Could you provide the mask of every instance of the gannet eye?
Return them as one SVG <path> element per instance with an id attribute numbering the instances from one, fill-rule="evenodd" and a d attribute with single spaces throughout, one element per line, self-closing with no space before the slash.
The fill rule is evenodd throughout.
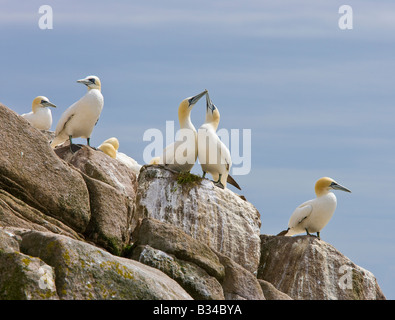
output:
<path id="1" fill-rule="evenodd" d="M 95 79 L 93 78 L 89 78 L 89 82 L 90 80 L 94 85 L 95 83 Z"/>

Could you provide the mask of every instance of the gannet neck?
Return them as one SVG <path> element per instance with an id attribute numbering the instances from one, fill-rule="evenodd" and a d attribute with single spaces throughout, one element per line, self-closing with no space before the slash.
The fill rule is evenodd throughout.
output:
<path id="1" fill-rule="evenodd" d="M 178 111 L 178 115 L 180 127 L 182 129 L 186 128 L 193 129 L 196 131 L 195 128 L 192 123 L 191 120 L 190 113 L 191 115 L 191 107 L 189 104 L 188 99 L 184 99 L 180 104 Z"/>
<path id="2" fill-rule="evenodd" d="M 211 127 L 216 131 L 219 125 L 220 119 L 220 115 L 218 109 L 216 108 L 213 110 L 212 110 L 208 108 L 206 113 L 206 117 L 205 124 L 209 125 Z"/>
<path id="3" fill-rule="evenodd" d="M 32 103 L 32 109 L 33 113 L 36 113 L 41 106 L 41 102 L 42 98 L 43 97 L 39 96 L 35 98 Z"/>
<path id="4" fill-rule="evenodd" d="M 97 91 L 101 92 L 101 87 L 97 87 L 93 88 L 88 86 L 87 89 L 88 92 L 95 90 L 99 90 Z"/>

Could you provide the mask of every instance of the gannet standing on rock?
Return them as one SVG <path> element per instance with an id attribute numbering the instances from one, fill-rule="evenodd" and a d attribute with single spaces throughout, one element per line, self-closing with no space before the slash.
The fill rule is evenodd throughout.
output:
<path id="1" fill-rule="evenodd" d="M 32 126 L 40 130 L 49 130 L 52 124 L 52 116 L 51 111 L 46 107 L 52 107 L 56 108 L 56 106 L 50 102 L 48 98 L 43 96 L 38 96 L 33 100 L 32 107 L 32 112 L 22 114 L 21 116 L 31 123 Z"/>
<path id="2" fill-rule="evenodd" d="M 55 137 L 51 144 L 53 148 L 69 139 L 70 141 L 70 149 L 72 146 L 72 138 L 76 138 L 81 137 L 87 139 L 87 145 L 90 146 L 90 137 L 94 127 L 99 119 L 103 107 L 104 101 L 101 91 L 101 84 L 100 79 L 96 76 L 89 76 L 84 79 L 79 80 L 76 82 L 85 84 L 88 90 L 86 94 L 79 100 L 69 107 L 62 115 L 56 127 L 55 133 Z"/>
<path id="3" fill-rule="evenodd" d="M 220 121 L 220 114 L 218 109 L 212 102 L 207 92 L 206 99 L 206 119 L 204 124 L 198 129 L 198 156 L 203 172 L 203 179 L 208 171 L 213 177 L 215 185 L 222 188 L 226 188 L 228 182 L 236 187 L 240 190 L 239 186 L 229 174 L 232 163 L 230 152 L 226 145 L 221 141 L 216 132 Z"/>
<path id="4" fill-rule="evenodd" d="M 290 236 L 305 232 L 308 234 L 316 232 L 319 239 L 320 237 L 320 232 L 326 225 L 332 217 L 337 205 L 337 200 L 335 195 L 330 190 L 339 190 L 352 193 L 351 191 L 343 186 L 340 185 L 332 179 L 328 177 L 323 177 L 316 182 L 315 187 L 316 198 L 305 202 L 295 209 L 295 210 L 291 216 L 288 225 L 288 229 L 283 231 L 278 234 L 280 236 Z"/>
<path id="5" fill-rule="evenodd" d="M 123 153 L 118 151 L 119 146 L 119 142 L 117 138 L 115 136 L 104 141 L 98 148 L 100 150 L 111 157 L 121 162 L 127 166 L 138 175 L 142 166 L 135 160 L 132 158 Z"/>
<path id="6" fill-rule="evenodd" d="M 197 133 L 195 128 L 191 121 L 190 114 L 193 107 L 207 92 L 205 89 L 204 91 L 192 97 L 187 98 L 182 101 L 179 106 L 178 113 L 180 128 L 180 132 L 186 137 L 186 141 L 176 141 L 165 148 L 162 155 L 158 158 L 153 158 L 149 164 L 161 164 L 166 165 L 167 168 L 179 172 L 189 172 L 195 164 L 197 157 Z"/>

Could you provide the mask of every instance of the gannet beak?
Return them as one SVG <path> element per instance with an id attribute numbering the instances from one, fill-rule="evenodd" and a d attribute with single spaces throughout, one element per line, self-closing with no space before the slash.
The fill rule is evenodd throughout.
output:
<path id="1" fill-rule="evenodd" d="M 212 113 L 213 113 L 216 107 L 215 106 L 212 102 L 209 96 L 209 94 L 207 91 L 206 98 L 206 109 L 207 113 L 209 109 L 210 109 Z"/>
<path id="2" fill-rule="evenodd" d="M 48 101 L 46 101 L 41 104 L 45 107 L 52 107 L 56 108 L 56 105 L 55 105 Z"/>
<path id="3" fill-rule="evenodd" d="M 331 188 L 335 190 L 339 190 L 351 193 L 351 191 L 345 187 L 335 182 L 332 182 L 330 186 Z"/>
<path id="4" fill-rule="evenodd" d="M 209 91 L 205 90 L 204 91 L 195 96 L 190 98 L 189 101 L 189 106 L 191 106 L 197 103 L 200 99 L 201 98 Z"/>
<path id="5" fill-rule="evenodd" d="M 91 84 L 92 82 L 89 80 L 85 78 L 86 79 L 81 79 L 76 81 L 79 83 L 81 83 L 87 85 L 87 86 Z"/>

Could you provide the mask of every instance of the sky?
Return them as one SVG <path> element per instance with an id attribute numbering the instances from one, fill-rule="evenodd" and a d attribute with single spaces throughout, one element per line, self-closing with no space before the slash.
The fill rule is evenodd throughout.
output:
<path id="1" fill-rule="evenodd" d="M 260 211 L 263 234 L 276 234 L 286 228 L 290 215 L 299 204 L 315 197 L 314 184 L 320 177 L 328 176 L 352 190 L 352 194 L 336 191 L 338 205 L 334 216 L 321 233 L 322 240 L 331 244 L 355 263 L 374 274 L 387 299 L 395 299 L 395 169 L 395 2 L 388 0 L 369 1 L 303 0 L 264 1 L 260 0 L 194 1 L 170 0 L 118 1 L 0 0 L 0 101 L 20 115 L 31 110 L 31 101 L 38 95 L 46 96 L 59 107 L 53 110 L 53 131 L 63 111 L 87 92 L 77 80 L 93 74 L 101 77 L 104 109 L 91 137 L 91 145 L 96 146 L 113 135 L 120 140 L 120 150 L 144 165 L 143 154 L 149 142 L 143 140 L 144 132 L 153 127 L 165 132 L 166 121 L 174 121 L 177 130 L 177 109 L 181 101 L 206 89 L 222 115 L 219 129 L 251 130 L 251 169 L 249 174 L 233 176 L 242 188 L 241 193 Z M 339 8 L 346 4 L 352 7 L 352 30 L 339 28 Z M 53 29 L 41 29 L 39 7 L 50 4 L 53 12 Z M 197 129 L 205 120 L 205 104 L 203 98 L 192 110 L 192 121 Z M 201 167 L 197 163 L 191 172 L 201 174 Z M 86 143 L 81 139 L 74 139 L 78 143 Z"/>

